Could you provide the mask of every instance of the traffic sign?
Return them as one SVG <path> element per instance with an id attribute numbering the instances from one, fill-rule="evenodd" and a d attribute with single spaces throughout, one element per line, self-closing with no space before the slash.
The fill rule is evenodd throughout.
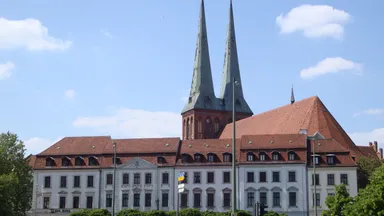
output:
<path id="1" fill-rule="evenodd" d="M 183 187 L 182 189 L 178 189 L 178 193 L 183 193 L 185 189 Z"/>
<path id="2" fill-rule="evenodd" d="M 178 189 L 184 189 L 185 185 L 186 184 L 179 184 L 178 187 Z"/>
<path id="3" fill-rule="evenodd" d="M 178 175 L 178 180 L 179 182 L 184 180 L 185 178 L 185 173 L 184 172 L 180 172 Z"/>
<path id="4" fill-rule="evenodd" d="M 179 183 L 180 182 L 184 180 L 186 178 L 183 176 L 179 177 L 178 178 Z"/>

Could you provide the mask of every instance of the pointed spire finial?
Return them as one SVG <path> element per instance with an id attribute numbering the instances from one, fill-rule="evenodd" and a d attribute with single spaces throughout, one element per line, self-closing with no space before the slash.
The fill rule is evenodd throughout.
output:
<path id="1" fill-rule="evenodd" d="M 294 92 L 293 86 L 292 84 L 291 93 L 291 103 L 292 105 L 295 101 Z"/>

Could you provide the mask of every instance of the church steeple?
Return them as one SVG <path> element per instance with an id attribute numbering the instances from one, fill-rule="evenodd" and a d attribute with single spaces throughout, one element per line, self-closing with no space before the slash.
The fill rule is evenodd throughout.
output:
<path id="1" fill-rule="evenodd" d="M 291 93 L 291 103 L 292 105 L 295 101 L 294 92 L 293 86 L 292 84 Z"/>
<path id="2" fill-rule="evenodd" d="M 195 55 L 193 75 L 189 98 L 186 105 L 182 111 L 184 113 L 190 110 L 195 109 L 217 109 L 217 98 L 215 97 L 212 79 L 210 60 L 208 43 L 207 34 L 205 15 L 204 0 L 201 1 L 198 34 Z"/>
<path id="3" fill-rule="evenodd" d="M 234 78 L 238 83 L 235 88 L 235 95 L 236 111 L 242 113 L 247 113 L 252 115 L 253 113 L 243 96 L 242 84 L 240 74 L 237 50 L 235 31 L 233 11 L 232 0 L 230 2 L 229 16 L 229 20 L 227 32 L 226 46 L 224 64 L 222 76 L 222 80 L 220 98 L 222 102 L 223 109 L 226 111 L 232 111 L 232 102 L 233 98 L 232 89 L 232 82 Z"/>

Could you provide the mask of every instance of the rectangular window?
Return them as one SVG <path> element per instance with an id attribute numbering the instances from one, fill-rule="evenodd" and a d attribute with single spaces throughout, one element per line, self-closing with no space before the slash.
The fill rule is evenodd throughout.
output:
<path id="1" fill-rule="evenodd" d="M 327 184 L 330 185 L 334 185 L 335 183 L 334 174 L 327 174 Z"/>
<path id="2" fill-rule="evenodd" d="M 169 184 L 169 173 L 163 173 L 162 176 L 162 183 L 165 184 Z"/>
<path id="3" fill-rule="evenodd" d="M 289 192 L 289 206 L 291 207 L 295 207 L 297 206 L 296 202 L 297 200 L 296 196 L 296 192 Z"/>
<path id="4" fill-rule="evenodd" d="M 228 183 L 232 182 L 230 180 L 230 176 L 231 178 L 230 172 L 223 172 L 223 183 Z"/>
<path id="5" fill-rule="evenodd" d="M 331 165 L 335 164 L 335 156 L 327 156 L 327 163 Z"/>
<path id="6" fill-rule="evenodd" d="M 256 193 L 252 192 L 248 192 L 247 195 L 247 205 L 248 207 L 252 207 L 253 206 L 255 201 L 254 198 L 255 200 L 254 194 Z"/>
<path id="7" fill-rule="evenodd" d="M 254 182 L 254 172 L 247 172 L 247 182 L 252 183 L 250 182 Z"/>
<path id="8" fill-rule="evenodd" d="M 122 196 L 122 207 L 128 207 L 128 193 L 123 193 Z"/>
<path id="9" fill-rule="evenodd" d="M 112 185 L 113 183 L 113 175 L 111 174 L 107 174 L 107 178 L 106 176 L 107 180 L 107 185 Z"/>
<path id="10" fill-rule="evenodd" d="M 140 207 L 140 194 L 139 193 L 135 193 L 134 196 L 134 201 L 133 206 L 136 207 Z"/>
<path id="11" fill-rule="evenodd" d="M 152 201 L 151 197 L 151 193 L 145 193 L 145 207 L 151 207 L 151 201 Z"/>
<path id="12" fill-rule="evenodd" d="M 60 197 L 59 200 L 59 208 L 62 209 L 66 208 L 66 197 Z"/>
<path id="13" fill-rule="evenodd" d="M 259 197 L 260 195 L 259 200 L 260 198 L 260 203 L 264 205 L 265 206 L 267 206 L 267 192 L 260 192 Z"/>
<path id="14" fill-rule="evenodd" d="M 151 173 L 146 173 L 145 176 L 145 184 L 152 184 L 152 177 Z"/>
<path id="15" fill-rule="evenodd" d="M 340 182 L 345 185 L 348 185 L 348 175 L 346 174 L 341 174 L 340 177 Z"/>
<path id="16" fill-rule="evenodd" d="M 316 200 L 314 200 L 315 196 L 315 194 L 313 194 L 313 204 L 317 205 L 315 206 L 320 206 L 320 193 L 316 193 Z"/>
<path id="17" fill-rule="evenodd" d="M 280 192 L 273 192 L 273 207 L 280 207 Z"/>
<path id="18" fill-rule="evenodd" d="M 200 184 L 201 183 L 200 176 L 201 178 L 201 173 L 199 172 L 194 172 L 194 183 L 196 184 Z"/>
<path id="19" fill-rule="evenodd" d="M 80 176 L 74 176 L 74 186 L 72 186 L 76 188 L 80 187 Z"/>
<path id="20" fill-rule="evenodd" d="M 214 193 L 207 193 L 207 206 L 210 207 L 214 207 Z"/>
<path id="21" fill-rule="evenodd" d="M 280 182 L 280 175 L 279 174 L 281 173 L 277 172 L 272 172 L 273 177 L 272 175 L 273 179 L 271 180 L 274 182 Z"/>
<path id="22" fill-rule="evenodd" d="M 134 176 L 134 184 L 136 185 L 140 184 L 140 173 L 135 173 Z"/>
<path id="23" fill-rule="evenodd" d="M 73 208 L 75 209 L 79 208 L 79 198 L 80 197 L 76 196 L 74 197 L 73 198 Z"/>
<path id="24" fill-rule="evenodd" d="M 87 196 L 86 202 L 87 200 L 86 206 L 88 209 L 92 209 L 93 207 L 93 197 L 91 196 Z"/>
<path id="25" fill-rule="evenodd" d="M 94 187 L 94 176 L 90 176 L 92 175 L 88 176 L 87 177 L 87 187 Z"/>
<path id="26" fill-rule="evenodd" d="M 194 207 L 201 207 L 201 194 L 199 193 L 194 193 Z"/>
<path id="27" fill-rule="evenodd" d="M 67 186 L 67 177 L 65 176 L 61 176 L 60 179 L 60 187 L 62 188 L 66 188 Z"/>
<path id="28" fill-rule="evenodd" d="M 294 171 L 289 171 L 288 174 L 288 181 L 291 182 L 296 182 L 296 172 Z"/>
<path id="29" fill-rule="evenodd" d="M 180 195 L 181 201 L 180 206 L 183 207 L 188 207 L 188 194 L 186 193 L 181 193 Z"/>
<path id="30" fill-rule="evenodd" d="M 267 182 L 266 172 L 260 172 L 259 175 L 259 182 Z"/>
<path id="31" fill-rule="evenodd" d="M 230 207 L 231 203 L 231 193 L 224 193 L 223 196 L 223 203 L 224 207 Z"/>
<path id="32" fill-rule="evenodd" d="M 207 172 L 207 183 L 214 183 L 214 172 Z"/>
<path id="33" fill-rule="evenodd" d="M 182 183 L 187 184 L 188 182 L 188 172 L 185 172 L 184 175 L 184 181 L 183 179 Z"/>
<path id="34" fill-rule="evenodd" d="M 315 174 L 315 179 L 313 174 L 312 173 L 312 185 L 314 185 L 314 178 L 317 186 L 318 184 L 319 186 L 319 174 Z"/>
<path id="35" fill-rule="evenodd" d="M 168 203 L 169 195 L 168 193 L 162 193 L 162 207 L 168 207 Z"/>
<path id="36" fill-rule="evenodd" d="M 107 208 L 112 207 L 112 194 L 107 194 L 106 197 L 106 206 Z"/>
<path id="37" fill-rule="evenodd" d="M 125 185 L 129 184 L 129 174 L 128 173 L 124 173 L 123 176 L 123 185 Z"/>
<path id="38" fill-rule="evenodd" d="M 51 188 L 51 177 L 49 176 L 45 176 L 44 181 L 44 188 Z"/>
<path id="39" fill-rule="evenodd" d="M 50 207 L 50 197 L 44 197 L 43 202 L 43 208 L 45 209 L 49 209 Z"/>

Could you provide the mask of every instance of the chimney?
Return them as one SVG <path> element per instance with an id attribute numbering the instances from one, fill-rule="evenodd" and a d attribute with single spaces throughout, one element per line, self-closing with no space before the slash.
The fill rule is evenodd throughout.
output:
<path id="1" fill-rule="evenodd" d="M 372 142 L 369 142 L 369 146 L 371 147 L 373 145 Z"/>
<path id="2" fill-rule="evenodd" d="M 379 151 L 379 158 L 382 159 L 383 159 L 383 148 L 380 148 Z"/>
<path id="3" fill-rule="evenodd" d="M 377 141 L 374 141 L 373 146 L 375 152 L 378 152 L 378 145 Z"/>

